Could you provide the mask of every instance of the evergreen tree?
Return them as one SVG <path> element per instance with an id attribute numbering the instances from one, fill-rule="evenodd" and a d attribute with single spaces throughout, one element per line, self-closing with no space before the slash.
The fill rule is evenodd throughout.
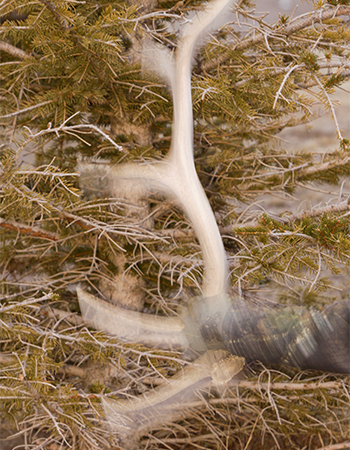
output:
<path id="1" fill-rule="evenodd" d="M 151 1 L 7 0 L 0 3 L 1 165 L 0 265 L 1 269 L 0 342 L 0 412 L 4 425 L 14 437 L 7 448 L 82 449 L 112 449 L 122 445 L 119 434 L 105 424 L 102 399 L 130 398 L 150 391 L 190 363 L 181 352 L 155 349 L 140 342 L 129 342 L 87 326 L 81 318 L 76 287 L 121 307 L 164 317 L 173 317 L 195 297 L 201 295 L 204 266 L 197 236 L 178 202 L 161 192 L 148 192 L 121 172 L 127 163 L 139 168 L 163 160 L 169 151 L 173 120 L 173 99 L 168 84 L 147 63 L 160 48 L 176 52 L 182 29 L 203 6 L 204 1 Z M 338 123 L 331 94 L 349 77 L 349 0 L 314 1 L 307 16 L 282 16 L 273 24 L 255 10 L 253 2 L 243 0 L 234 5 L 231 23 L 219 29 L 200 50 L 193 63 L 192 92 L 194 123 L 194 153 L 196 169 L 218 224 L 229 263 L 231 295 L 244 295 L 251 304 L 292 315 L 293 307 L 320 310 L 347 296 L 335 290 L 326 273 L 346 273 L 350 254 L 348 199 L 295 214 L 256 213 L 252 208 L 261 195 L 295 196 L 297 187 L 310 187 L 314 183 L 329 183 L 339 186 L 350 173 L 349 144 Z M 166 426 L 161 422 L 137 444 L 140 448 L 284 448 L 337 449 L 349 447 L 349 377 L 288 367 L 267 368 L 257 362 L 236 386 L 227 386 L 221 396 L 212 391 L 206 400 L 189 402 L 187 415 Z M 321 156 L 307 151 L 288 153 L 276 136 L 282 129 L 309 122 L 312 103 L 321 101 L 332 119 L 340 146 Z M 20 163 L 28 152 L 36 157 L 32 166 Z"/>

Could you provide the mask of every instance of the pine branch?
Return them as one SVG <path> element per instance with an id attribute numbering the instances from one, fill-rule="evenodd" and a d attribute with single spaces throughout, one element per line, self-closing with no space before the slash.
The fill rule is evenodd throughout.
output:
<path id="1" fill-rule="evenodd" d="M 14 117 L 19 115 L 33 110 L 41 107 L 45 105 L 49 104 L 53 102 L 52 100 L 48 101 L 45 101 L 23 109 L 12 113 L 1 116 L 0 115 L 0 119 Z"/>
<path id="2" fill-rule="evenodd" d="M 341 159 L 339 158 L 335 158 L 335 160 L 319 164 L 311 165 L 310 163 L 309 167 L 303 168 L 300 172 L 299 177 L 297 178 L 302 179 L 304 175 L 306 177 L 314 174 L 319 172 L 320 173 L 327 170 L 334 169 L 338 167 L 345 166 L 349 163 L 350 160 L 350 156 L 345 156 L 345 157 Z"/>
<path id="3" fill-rule="evenodd" d="M 66 20 L 58 13 L 54 4 L 48 0 L 39 0 L 41 3 L 45 5 L 58 23 L 63 31 L 68 31 L 70 28 Z"/>
<path id="4" fill-rule="evenodd" d="M 335 205 L 331 205 L 323 207 L 315 208 L 309 211 L 307 211 L 294 215 L 290 217 L 290 220 L 300 220 L 304 219 L 308 217 L 318 217 L 325 214 L 345 212 L 350 210 L 350 205 L 348 201 L 349 200 L 346 200 Z"/>
<path id="5" fill-rule="evenodd" d="M 23 234 L 30 235 L 30 236 L 52 241 L 59 241 L 59 235 L 55 233 L 50 232 L 43 230 L 38 227 L 26 225 L 13 221 L 7 221 L 1 218 L 0 219 L 0 227 L 10 230 L 17 231 Z"/>
<path id="6" fill-rule="evenodd" d="M 269 39 L 277 38 L 279 35 L 284 36 L 291 36 L 297 32 L 317 23 L 322 23 L 322 21 L 327 20 L 344 15 L 348 15 L 350 11 L 350 6 L 339 6 L 336 8 L 330 8 L 326 10 L 317 10 L 309 13 L 307 18 L 303 19 L 297 18 L 293 19 L 292 23 L 286 26 L 282 26 L 273 33 L 269 34 Z M 265 41 L 266 34 L 262 33 L 250 38 L 241 41 L 234 46 L 232 50 L 243 50 L 247 48 L 252 47 L 260 43 Z M 215 59 L 204 63 L 202 67 L 205 72 L 209 72 L 229 60 L 230 56 L 226 54 L 224 54 Z"/>
<path id="7" fill-rule="evenodd" d="M 343 61 L 331 61 L 329 62 L 319 62 L 318 64 L 320 70 L 325 69 L 338 68 L 342 70 L 348 69 L 350 68 L 350 64 Z M 268 76 L 277 75 L 283 73 L 289 72 L 291 67 L 281 67 L 279 68 L 274 68 L 268 72 Z M 242 80 L 236 83 L 235 83 L 234 87 L 237 89 L 241 87 L 254 80 L 256 77 L 250 77 L 250 78 Z M 297 65 L 293 67 L 293 72 L 301 72 L 307 67 L 305 63 Z M 311 80 L 308 84 L 304 84 L 299 82 L 295 82 L 298 87 L 311 87 L 317 84 Z M 323 78 L 329 78 L 332 76 L 327 74 L 328 75 L 322 75 Z M 350 74 L 344 73 L 344 78 L 350 76 Z"/>

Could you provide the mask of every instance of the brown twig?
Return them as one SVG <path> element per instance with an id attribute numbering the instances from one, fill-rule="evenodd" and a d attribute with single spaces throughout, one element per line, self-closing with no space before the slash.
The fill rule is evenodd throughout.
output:
<path id="1" fill-rule="evenodd" d="M 20 232 L 20 233 L 29 235 L 33 237 L 39 237 L 37 238 L 47 239 L 51 241 L 59 241 L 59 235 L 55 233 L 49 232 L 40 228 L 23 224 L 13 221 L 6 221 L 0 217 L 0 227 L 10 230 Z"/>
<path id="2" fill-rule="evenodd" d="M 247 381 L 245 380 L 236 382 L 238 381 L 233 380 L 232 383 L 234 383 L 237 387 L 251 389 L 259 389 L 280 390 L 289 390 L 287 391 L 296 390 L 305 390 L 328 389 L 332 389 L 344 387 L 342 381 L 321 382 L 311 383 L 305 382 L 297 383 L 281 382 L 277 382 L 269 384 L 262 383 L 258 381 Z"/>
<path id="3" fill-rule="evenodd" d="M 272 383 L 268 385 L 264 383 L 258 381 L 254 381 L 242 380 L 238 381 L 233 379 L 227 385 L 254 390 L 261 390 L 265 389 L 274 390 L 283 390 L 287 391 L 302 390 L 330 389 L 338 389 L 343 387 L 343 383 L 341 381 L 319 382 L 312 383 L 304 382 L 295 383 L 291 382 L 278 382 Z M 157 378 L 157 379 L 147 377 L 143 379 L 143 383 L 147 384 L 156 385 L 161 385 L 167 382 L 166 380 Z M 221 398 L 219 399 L 212 399 L 217 403 L 224 403 L 228 402 L 233 399 L 227 398 Z"/>

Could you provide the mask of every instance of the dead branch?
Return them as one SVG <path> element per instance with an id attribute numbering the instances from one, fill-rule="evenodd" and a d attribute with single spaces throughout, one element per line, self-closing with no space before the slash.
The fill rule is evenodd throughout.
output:
<path id="1" fill-rule="evenodd" d="M 2 41 L 0 41 L 0 50 L 10 54 L 21 59 L 27 59 L 31 56 L 22 50 L 6 42 Z"/>
<path id="2" fill-rule="evenodd" d="M 59 241 L 59 235 L 42 229 L 38 227 L 26 225 L 13 221 L 6 221 L 0 217 L 0 227 L 10 230 L 15 231 L 32 236 L 32 237 L 36 237 L 52 241 Z"/>
<path id="3" fill-rule="evenodd" d="M 282 26 L 278 31 L 281 36 L 288 36 L 297 32 L 313 24 L 320 23 L 324 20 L 326 20 L 343 15 L 348 15 L 350 12 L 349 6 L 339 6 L 337 9 L 331 8 L 327 10 L 318 10 L 313 12 L 306 18 L 299 21 L 299 17 L 293 20 L 292 24 L 286 26 Z M 265 34 L 263 33 L 237 43 L 233 48 L 233 50 L 243 50 L 259 43 L 265 41 Z M 204 71 L 209 71 L 229 60 L 229 56 L 225 54 L 202 65 Z M 269 38 L 273 39 L 274 35 L 270 35 Z"/>

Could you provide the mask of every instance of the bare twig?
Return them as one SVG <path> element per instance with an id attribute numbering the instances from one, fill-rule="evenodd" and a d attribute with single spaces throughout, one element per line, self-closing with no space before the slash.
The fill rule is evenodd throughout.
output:
<path id="1" fill-rule="evenodd" d="M 0 41 L 0 50 L 10 54 L 21 59 L 26 59 L 30 57 L 31 56 L 22 50 L 6 42 L 2 41 Z"/>
<path id="2" fill-rule="evenodd" d="M 284 78 L 276 94 L 273 106 L 273 110 L 275 108 L 279 97 L 288 78 L 293 71 L 298 69 L 299 67 L 300 69 L 300 65 L 295 65 L 290 68 Z"/>
<path id="3" fill-rule="evenodd" d="M 117 149 L 120 151 L 124 151 L 125 150 L 110 137 L 110 136 L 95 125 L 91 124 L 79 124 L 67 126 L 68 121 L 70 121 L 74 117 L 81 113 L 78 111 L 64 121 L 60 126 L 53 128 L 51 127 L 51 123 L 49 123 L 48 128 L 40 131 L 34 134 L 28 127 L 23 127 L 29 131 L 31 139 L 35 139 L 39 137 L 48 133 L 55 133 L 58 137 L 60 132 L 64 132 L 68 134 L 73 134 L 81 140 L 88 145 L 90 145 L 79 136 L 75 133 L 81 130 L 88 130 L 82 132 L 82 134 L 92 130 L 100 134 Z M 34 106 L 37 107 L 50 102 L 44 102 L 43 104 L 39 104 Z M 9 117 L 18 113 L 13 113 L 4 117 Z M 24 112 L 27 110 L 23 110 L 20 112 Z M 30 107 L 32 109 L 35 107 Z"/>
<path id="4" fill-rule="evenodd" d="M 2 116 L 0 116 L 0 119 L 14 117 L 32 110 L 45 105 L 48 104 L 53 103 L 53 100 L 49 100 L 49 101 L 42 102 L 32 106 L 25 108 L 22 110 L 18 111 Z"/>
<path id="5" fill-rule="evenodd" d="M 300 20 L 300 18 L 295 18 L 290 25 L 282 26 L 278 31 L 280 36 L 288 36 L 297 32 L 313 24 L 320 23 L 325 20 L 340 16 L 349 14 L 350 9 L 349 6 L 342 6 L 335 8 L 330 8 L 326 10 L 322 9 L 310 13 L 307 18 Z M 234 50 L 242 50 L 260 43 L 265 40 L 265 34 L 261 33 L 251 38 L 245 39 L 241 41 L 234 46 Z M 231 57 L 224 53 L 223 55 L 213 60 L 209 61 L 205 64 L 203 64 L 203 71 L 209 71 L 222 64 Z M 274 39 L 275 35 L 271 33 L 269 37 L 270 40 Z"/>
<path id="6" fill-rule="evenodd" d="M 340 381 L 332 381 L 330 382 L 318 382 L 314 383 L 306 382 L 291 383 L 287 382 L 286 383 L 278 382 L 272 382 L 269 387 L 270 389 L 277 390 L 289 390 L 287 391 L 296 390 L 305 390 L 328 389 L 338 389 L 343 387 L 343 383 Z M 267 389 L 267 384 L 256 381 L 257 382 L 244 380 L 236 382 L 234 379 L 231 383 L 241 388 L 254 389 Z"/>
<path id="7" fill-rule="evenodd" d="M 259 381 L 240 380 L 233 379 L 227 383 L 229 386 L 233 386 L 238 388 L 242 388 L 256 390 L 260 390 L 269 388 L 271 390 L 296 391 L 323 389 L 331 390 L 334 389 L 340 389 L 344 387 L 342 381 L 318 382 L 314 383 L 306 382 L 308 381 L 295 383 L 293 382 L 273 382 L 268 385 Z M 155 379 L 147 378 L 142 381 L 149 384 L 162 385 L 166 384 L 166 381 L 162 379 Z M 212 401 L 215 403 L 224 403 L 232 401 L 237 401 L 236 399 L 228 398 L 222 398 L 218 399 L 212 399 L 207 401 Z M 202 403 L 198 402 L 198 406 Z M 193 406 L 192 402 L 190 406 Z"/>
<path id="8" fill-rule="evenodd" d="M 327 100 L 330 109 L 335 123 L 337 134 L 338 139 L 342 141 L 343 137 L 340 129 L 337 117 L 335 111 L 333 103 L 329 95 L 316 75 L 314 75 L 314 78 L 321 91 L 325 96 Z"/>
<path id="9" fill-rule="evenodd" d="M 0 313 L 7 313 L 19 307 L 20 304 L 20 308 L 21 307 L 30 305 L 32 306 L 37 303 L 48 300 L 52 300 L 52 293 L 48 293 L 39 298 L 31 298 L 27 300 L 25 300 L 20 303 L 16 302 L 7 306 L 4 306 L 0 307 Z M 2 297 L 6 299 L 6 296 Z M 2 298 L 1 299 L 0 297 L 0 302 L 2 299 Z"/>
<path id="10" fill-rule="evenodd" d="M 334 450 L 349 449 L 350 447 L 350 441 L 346 441 L 348 442 L 338 443 L 340 444 L 334 444 L 319 448 L 316 450 Z"/>
<path id="11" fill-rule="evenodd" d="M 350 64 L 344 61 L 331 61 L 329 62 L 319 62 L 318 65 L 320 70 L 325 69 L 337 68 L 340 70 L 346 70 L 350 68 Z M 268 71 L 268 75 L 271 76 L 291 71 L 291 67 L 279 67 L 277 68 L 259 69 L 259 72 L 262 73 Z M 243 86 L 250 81 L 254 79 L 254 77 L 249 77 L 238 82 L 234 84 L 234 88 L 238 88 Z M 299 72 L 306 68 L 306 64 L 304 63 L 292 66 L 292 72 L 294 71 Z M 297 85 L 299 87 L 309 87 L 314 86 L 317 82 L 310 82 L 304 83 L 298 82 Z M 343 76 L 345 77 L 349 76 L 346 72 Z M 323 76 L 329 76 L 328 74 Z"/>
<path id="12" fill-rule="evenodd" d="M 335 213 L 341 212 L 350 211 L 350 205 L 347 200 L 339 203 L 335 205 L 330 205 L 323 207 L 317 208 L 294 215 L 290 217 L 290 220 L 301 220 L 308 217 L 317 217 L 324 214 Z"/>

